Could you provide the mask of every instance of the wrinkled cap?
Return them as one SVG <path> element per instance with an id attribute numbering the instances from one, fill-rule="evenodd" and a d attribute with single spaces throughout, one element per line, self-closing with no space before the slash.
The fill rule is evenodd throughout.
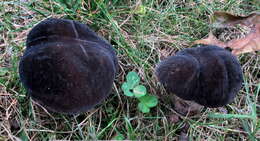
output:
<path id="1" fill-rule="evenodd" d="M 87 111 L 92 108 L 106 98 L 110 93 L 117 69 L 118 64 L 116 55 L 111 45 L 106 41 L 100 37 L 87 26 L 78 22 L 70 20 L 49 18 L 43 21 L 33 28 L 28 35 L 26 45 L 26 49 L 21 59 L 19 67 L 20 80 L 27 90 L 29 95 L 36 101 L 50 110 L 62 113 L 74 114 Z"/>
<path id="2" fill-rule="evenodd" d="M 189 100 L 194 101 L 204 106 L 209 107 L 218 107 L 223 106 L 232 102 L 236 95 L 239 91 L 242 85 L 243 80 L 241 67 L 236 57 L 232 55 L 229 51 L 216 46 L 207 46 L 205 45 L 200 47 L 194 48 L 185 49 L 181 51 L 177 52 L 175 56 L 171 56 L 160 62 L 157 66 L 155 70 L 155 74 L 160 82 L 161 82 L 168 92 L 175 94 L 179 97 L 185 100 Z"/>

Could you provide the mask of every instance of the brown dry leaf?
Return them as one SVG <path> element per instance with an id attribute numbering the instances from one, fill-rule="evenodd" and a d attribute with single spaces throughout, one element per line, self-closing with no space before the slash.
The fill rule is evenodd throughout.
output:
<path id="1" fill-rule="evenodd" d="M 233 26 L 237 24 L 240 24 L 251 28 L 251 30 L 249 34 L 248 34 L 243 38 L 238 39 L 234 39 L 225 43 L 220 41 L 210 32 L 208 37 L 205 39 L 198 40 L 193 43 L 194 44 L 192 45 L 197 44 L 216 45 L 225 48 L 225 47 L 229 47 L 232 49 L 232 53 L 236 55 L 238 55 L 244 53 L 258 51 L 260 50 L 260 12 L 254 12 L 250 14 L 247 16 L 236 16 L 229 13 L 223 12 L 215 12 L 211 18 L 211 24 L 212 24 L 217 27 L 224 27 Z"/>
<path id="2" fill-rule="evenodd" d="M 195 40 L 197 41 L 193 42 L 193 45 L 198 44 L 213 45 L 219 46 L 225 48 L 226 46 L 226 44 L 224 42 L 220 41 L 214 36 L 212 32 L 210 32 L 207 38 L 199 40 Z"/>
<path id="3" fill-rule="evenodd" d="M 227 43 L 227 46 L 233 49 L 232 52 L 233 54 L 238 55 L 244 53 L 258 51 L 260 50 L 260 23 L 258 24 L 257 24 L 254 30 L 250 30 L 252 31 L 245 37 L 240 39 L 236 39 L 232 40 Z"/>
<path id="4" fill-rule="evenodd" d="M 236 16 L 232 14 L 226 12 L 222 12 L 216 11 L 218 12 L 213 12 L 215 13 L 211 16 L 210 20 L 213 25 L 217 27 L 225 27 L 232 26 L 237 24 L 241 24 L 248 27 L 257 24 L 255 23 L 260 23 L 260 12 L 253 12 L 247 16 Z"/>
<path id="5" fill-rule="evenodd" d="M 199 114 L 203 107 L 203 106 L 197 103 L 192 101 L 184 100 L 175 95 L 173 95 L 174 110 L 178 113 L 184 116 L 193 116 Z"/>

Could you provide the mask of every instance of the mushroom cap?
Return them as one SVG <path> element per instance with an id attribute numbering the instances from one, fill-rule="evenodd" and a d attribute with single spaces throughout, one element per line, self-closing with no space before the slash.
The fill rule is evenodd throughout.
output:
<path id="1" fill-rule="evenodd" d="M 27 90 L 29 95 L 36 101 L 51 111 L 62 113 L 73 114 L 84 112 L 92 108 L 106 98 L 110 93 L 117 69 L 118 65 L 117 58 L 112 46 L 85 25 L 75 21 L 70 20 L 49 18 L 43 21 L 33 28 L 28 35 L 26 45 L 26 49 L 20 61 L 19 72 L 21 81 Z"/>
<path id="2" fill-rule="evenodd" d="M 169 93 L 174 93 L 179 97 L 185 100 L 191 100 L 196 102 L 204 106 L 213 108 L 214 107 L 219 107 L 223 106 L 232 102 L 236 95 L 239 91 L 242 85 L 243 80 L 241 67 L 236 57 L 226 50 L 216 46 L 204 45 L 200 47 L 185 49 L 176 53 L 176 55 L 168 57 L 157 65 L 155 73 L 158 79 L 164 86 Z M 180 71 L 173 73 L 171 72 L 176 70 Z"/>
<path id="3" fill-rule="evenodd" d="M 192 94 L 194 81 L 198 78 L 199 64 L 197 60 L 193 57 L 191 56 L 177 55 L 175 56 L 171 56 L 167 58 L 159 64 L 157 65 L 155 73 L 160 82 L 165 86 L 168 91 L 178 93 L 180 98 L 187 99 L 185 100 L 190 100 L 194 99 Z"/>

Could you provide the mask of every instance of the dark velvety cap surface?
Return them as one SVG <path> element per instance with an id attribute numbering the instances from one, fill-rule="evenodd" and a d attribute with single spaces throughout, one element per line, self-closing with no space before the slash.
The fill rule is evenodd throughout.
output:
<path id="1" fill-rule="evenodd" d="M 117 58 L 112 46 L 85 25 L 75 21 L 69 20 L 51 18 L 43 21 L 33 28 L 28 35 L 25 52 L 20 62 L 19 71 L 21 81 L 27 90 L 29 95 L 35 100 L 47 108 L 56 112 L 72 114 L 84 112 L 92 108 L 106 98 L 110 93 L 115 76 L 118 65 Z"/>
<path id="2" fill-rule="evenodd" d="M 185 100 L 191 100 L 196 102 L 204 106 L 209 107 L 218 107 L 223 106 L 232 102 L 236 95 L 239 91 L 242 85 L 243 80 L 241 67 L 236 57 L 232 55 L 229 51 L 216 46 L 204 46 L 193 48 L 185 49 L 176 53 L 176 55 L 168 57 L 157 65 L 155 73 L 158 79 L 164 86 L 169 93 L 174 93 L 179 97 Z"/>

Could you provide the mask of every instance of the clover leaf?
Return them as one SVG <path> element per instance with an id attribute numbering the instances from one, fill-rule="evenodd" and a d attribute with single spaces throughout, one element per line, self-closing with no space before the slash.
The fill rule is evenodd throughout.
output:
<path id="1" fill-rule="evenodd" d="M 128 73 L 126 77 L 127 82 L 130 89 L 132 89 L 137 85 L 139 84 L 140 80 L 140 78 L 136 72 L 131 71 L 131 72 Z"/>
<path id="2" fill-rule="evenodd" d="M 121 87 L 124 93 L 124 95 L 131 97 L 135 95 L 130 91 L 129 84 L 126 82 L 124 82 Z"/>
<path id="3" fill-rule="evenodd" d="M 148 113 L 150 112 L 150 108 L 154 107 L 158 104 L 158 100 L 157 97 L 151 95 L 147 95 L 147 90 L 145 86 L 143 85 L 139 85 L 140 81 L 140 78 L 136 72 L 131 71 L 131 72 L 128 73 L 126 77 L 126 82 L 124 82 L 121 87 L 121 88 L 123 91 L 124 95 L 131 97 L 133 97 L 133 96 L 139 100 L 138 107 L 139 110 L 144 113 Z"/>
<path id="4" fill-rule="evenodd" d="M 145 105 L 150 108 L 154 107 L 158 104 L 158 100 L 157 97 L 150 95 L 146 95 L 144 96 L 139 98 L 140 102 L 144 104 Z"/>
<path id="5" fill-rule="evenodd" d="M 146 104 L 140 103 L 138 104 L 138 108 L 141 112 L 145 113 L 149 113 L 150 112 L 150 108 L 145 105 Z"/>
<path id="6" fill-rule="evenodd" d="M 142 97 L 142 96 L 146 95 L 146 91 L 147 93 L 146 87 L 142 85 L 137 85 L 139 86 L 134 87 L 133 92 L 134 92 L 134 96 L 138 98 Z"/>

